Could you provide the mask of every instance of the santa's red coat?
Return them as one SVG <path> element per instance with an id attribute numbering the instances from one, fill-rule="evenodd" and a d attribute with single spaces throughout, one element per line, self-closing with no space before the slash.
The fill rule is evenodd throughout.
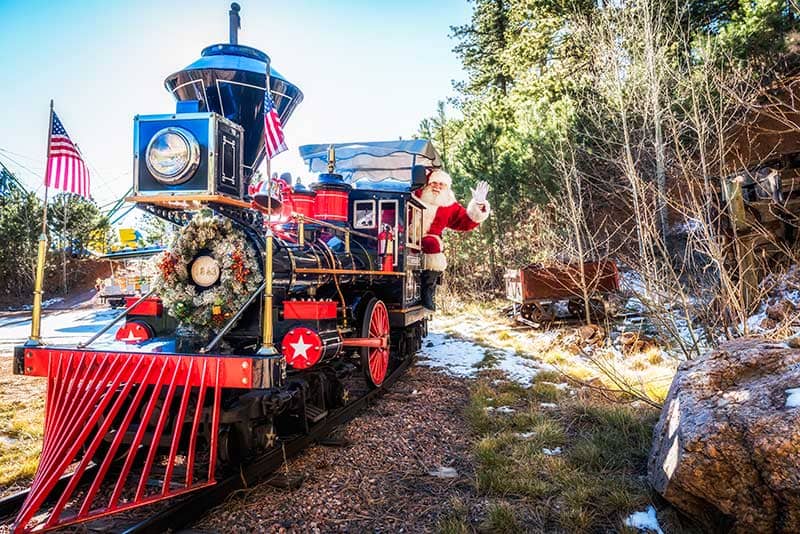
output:
<path id="1" fill-rule="evenodd" d="M 436 197 L 426 188 L 414 192 L 417 198 L 426 208 L 423 212 L 423 232 L 422 247 L 424 255 L 424 269 L 439 271 L 444 271 L 447 264 L 443 250 L 442 233 L 446 228 L 464 232 L 472 230 L 487 218 L 489 214 L 488 202 L 480 205 L 471 200 L 466 209 L 459 204 L 449 188 Z"/>

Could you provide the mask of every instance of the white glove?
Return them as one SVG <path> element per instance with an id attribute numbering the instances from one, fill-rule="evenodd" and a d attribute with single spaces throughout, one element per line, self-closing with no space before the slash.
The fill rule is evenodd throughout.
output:
<path id="1" fill-rule="evenodd" d="M 479 181 L 476 186 L 476 188 L 472 190 L 472 198 L 475 203 L 479 205 L 482 205 L 486 203 L 487 195 L 489 190 L 489 186 L 487 182 L 483 181 Z"/>

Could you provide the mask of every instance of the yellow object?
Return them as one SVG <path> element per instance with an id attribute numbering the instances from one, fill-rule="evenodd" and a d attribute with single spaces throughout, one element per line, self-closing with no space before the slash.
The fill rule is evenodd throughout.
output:
<path id="1" fill-rule="evenodd" d="M 264 254 L 265 276 L 265 284 L 262 319 L 262 345 L 258 352 L 259 355 L 275 355 L 279 354 L 273 343 L 273 279 L 273 233 L 269 225 L 266 230 L 266 244 Z"/>
<path id="2" fill-rule="evenodd" d="M 212 315 L 221 315 L 221 306 L 217 305 L 214 305 L 212 308 Z"/>
<path id="3" fill-rule="evenodd" d="M 31 333 L 28 344 L 40 344 L 41 311 L 45 262 L 46 255 L 47 239 L 46 234 L 42 233 L 39 240 L 36 272 L 32 316 Z"/>
<path id="4" fill-rule="evenodd" d="M 135 230 L 130 228 L 120 228 L 118 231 L 120 240 L 123 244 L 128 243 L 135 243 L 137 239 Z"/>

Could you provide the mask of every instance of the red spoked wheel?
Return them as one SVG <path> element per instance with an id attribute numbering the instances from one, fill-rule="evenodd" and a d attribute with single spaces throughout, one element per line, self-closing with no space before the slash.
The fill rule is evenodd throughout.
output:
<path id="1" fill-rule="evenodd" d="M 365 347 L 361 349 L 361 359 L 366 378 L 369 385 L 376 388 L 382 385 L 387 373 L 389 361 L 390 328 L 388 312 L 384 303 L 380 300 L 373 298 L 368 304 L 365 310 L 362 327 L 362 337 L 382 339 L 384 347 L 376 348 Z"/>

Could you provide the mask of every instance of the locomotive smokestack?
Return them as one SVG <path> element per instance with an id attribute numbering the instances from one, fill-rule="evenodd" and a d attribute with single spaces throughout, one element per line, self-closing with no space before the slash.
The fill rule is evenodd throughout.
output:
<path id="1" fill-rule="evenodd" d="M 231 8 L 229 12 L 229 28 L 230 44 L 234 45 L 238 44 L 238 30 L 241 28 L 239 12 L 241 7 L 235 2 L 231 4 Z"/>
<path id="2" fill-rule="evenodd" d="M 188 66 L 166 78 L 165 86 L 175 97 L 178 102 L 189 101 L 202 101 L 204 110 L 217 113 L 241 125 L 245 132 L 243 148 L 244 179 L 249 180 L 265 156 L 263 111 L 265 87 L 268 82 L 275 106 L 284 128 L 298 104 L 302 101 L 303 95 L 299 88 L 270 67 L 270 57 L 260 50 L 238 44 L 238 31 L 240 27 L 240 5 L 232 2 L 229 12 L 230 43 L 211 45 L 202 50 L 201 57 Z"/>

